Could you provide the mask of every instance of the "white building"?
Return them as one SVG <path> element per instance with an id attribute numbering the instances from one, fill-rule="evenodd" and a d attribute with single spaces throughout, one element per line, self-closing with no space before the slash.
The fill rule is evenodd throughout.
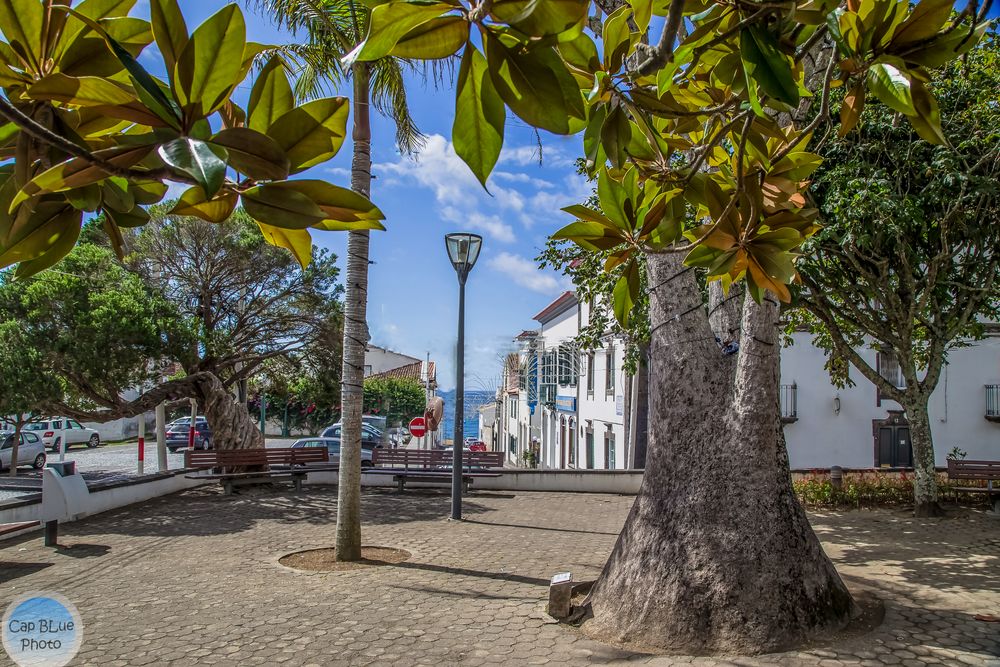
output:
<path id="1" fill-rule="evenodd" d="M 539 468 L 618 469 L 641 466 L 644 460 L 644 413 L 638 397 L 638 379 L 624 372 L 625 344 L 609 337 L 594 351 L 579 351 L 573 341 L 589 316 L 588 303 L 579 303 L 572 292 L 564 293 L 534 317 L 541 328 L 518 335 L 519 350 L 509 362 L 496 441 L 511 463 L 523 465 L 523 451 L 535 439 L 539 444 Z M 900 405 L 883 397 L 856 368 L 849 371 L 856 386 L 840 389 L 833 386 L 825 369 L 826 353 L 813 345 L 809 333 L 793 334 L 794 345 L 781 350 L 781 407 L 791 468 L 796 471 L 838 466 L 851 469 L 912 468 L 908 423 Z M 945 467 L 948 453 L 957 446 L 970 459 L 1000 460 L 1000 325 L 988 324 L 986 338 L 953 350 L 929 404 L 937 466 Z M 902 383 L 892 354 L 864 348 L 858 352 L 886 377 Z"/>
<path id="2" fill-rule="evenodd" d="M 795 469 L 828 468 L 834 465 L 850 468 L 912 467 L 909 427 L 898 404 L 879 395 L 874 385 L 852 367 L 849 374 L 856 386 L 842 389 L 833 386 L 824 367 L 826 359 L 824 351 L 812 345 L 809 333 L 793 334 L 794 345 L 782 350 L 781 377 L 785 432 L 791 467 Z M 969 460 L 1000 460 L 1000 338 L 1000 328 L 987 324 L 989 333 L 986 338 L 950 352 L 947 365 L 929 403 L 931 424 L 937 465 L 944 468 L 948 453 L 955 447 L 965 451 Z M 901 384 L 893 354 L 863 348 L 858 353 L 884 376 Z"/>

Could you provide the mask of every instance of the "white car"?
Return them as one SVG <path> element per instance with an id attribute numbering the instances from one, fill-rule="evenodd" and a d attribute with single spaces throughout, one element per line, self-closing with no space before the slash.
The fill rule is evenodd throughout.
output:
<path id="1" fill-rule="evenodd" d="M 88 447 L 93 448 L 100 445 L 100 437 L 96 430 L 84 427 L 76 420 L 63 417 L 52 417 L 42 421 L 33 423 L 25 426 L 25 430 L 34 432 L 39 435 L 45 447 L 56 453 L 63 447 L 68 450 L 72 445 L 84 444 Z"/>
<path id="2" fill-rule="evenodd" d="M 18 467 L 31 466 L 37 469 L 42 469 L 46 461 L 45 449 L 41 439 L 36 433 L 27 431 L 20 434 L 21 441 L 18 451 Z M 9 469 L 13 453 L 14 435 L 12 431 L 0 431 L 0 469 Z"/>

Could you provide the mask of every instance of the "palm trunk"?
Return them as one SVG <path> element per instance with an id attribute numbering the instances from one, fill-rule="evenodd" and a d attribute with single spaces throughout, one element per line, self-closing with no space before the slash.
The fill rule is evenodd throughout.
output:
<path id="1" fill-rule="evenodd" d="M 649 447 L 643 484 L 617 543 L 589 598 L 591 618 L 582 627 L 587 634 L 612 643 L 691 654 L 722 653 L 754 654 L 787 648 L 815 633 L 845 626 L 854 608 L 850 595 L 821 547 L 793 493 L 779 417 L 777 311 L 773 304 L 747 302 L 743 309 L 739 354 L 722 355 L 692 273 L 677 274 L 684 268 L 678 256 L 649 255 L 650 285 L 667 284 L 651 292 Z"/>
<path id="2" fill-rule="evenodd" d="M 368 329 L 366 319 L 369 252 L 369 231 L 349 231 L 345 305 L 341 408 L 342 433 L 339 472 L 336 543 L 336 558 L 341 561 L 359 560 L 361 556 L 360 499 L 361 487 L 361 427 L 362 421 L 364 356 L 368 338 Z M 369 103 L 369 82 L 370 72 L 366 64 L 357 64 L 353 66 L 354 106 L 352 188 L 357 192 L 369 197 L 371 181 L 371 137 Z"/>
<path id="3" fill-rule="evenodd" d="M 934 451 L 931 428 L 926 398 L 918 396 L 915 400 L 907 402 L 903 405 L 909 425 L 909 431 L 912 449 L 914 470 L 914 512 L 916 517 L 928 517 L 939 516 L 943 513 L 939 503 Z"/>

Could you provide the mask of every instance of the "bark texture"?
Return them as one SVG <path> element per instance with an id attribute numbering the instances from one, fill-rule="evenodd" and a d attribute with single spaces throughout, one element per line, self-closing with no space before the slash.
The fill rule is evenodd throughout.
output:
<path id="1" fill-rule="evenodd" d="M 756 304 L 747 298 L 740 323 L 740 352 L 723 356 L 700 296 L 693 272 L 679 275 L 683 268 L 680 256 L 649 255 L 650 285 L 665 285 L 652 291 L 649 391 L 649 444 L 643 485 L 612 554 L 589 598 L 590 616 L 582 628 L 589 636 L 619 644 L 686 654 L 734 653 L 755 654 L 789 648 L 812 634 L 845 626 L 854 610 L 852 598 L 821 547 L 793 493 L 779 417 L 777 311 L 775 303 Z"/>
<path id="2" fill-rule="evenodd" d="M 369 231 L 349 231 L 345 303 L 341 409 L 342 434 L 339 469 L 336 540 L 336 558 L 341 561 L 358 560 L 361 556 L 360 497 L 361 493 L 361 435 L 363 400 L 363 375 L 365 350 L 369 337 L 366 319 L 369 254 Z M 354 121 L 353 132 L 352 189 L 366 196 L 370 195 L 371 173 L 371 138 L 369 100 L 369 70 L 367 64 L 357 64 L 353 67 Z"/>
<path id="3" fill-rule="evenodd" d="M 931 427 L 926 398 L 921 398 L 915 401 L 903 405 L 909 426 L 914 470 L 914 514 L 918 517 L 928 517 L 941 516 L 943 511 L 939 504 L 938 486 L 937 485 L 935 459 Z"/>

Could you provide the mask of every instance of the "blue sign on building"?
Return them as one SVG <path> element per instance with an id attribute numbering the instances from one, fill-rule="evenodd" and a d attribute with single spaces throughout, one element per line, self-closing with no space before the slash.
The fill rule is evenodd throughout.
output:
<path id="1" fill-rule="evenodd" d="M 555 403 L 555 407 L 557 411 L 570 412 L 576 412 L 577 406 L 577 400 L 575 396 L 556 396 Z"/>

